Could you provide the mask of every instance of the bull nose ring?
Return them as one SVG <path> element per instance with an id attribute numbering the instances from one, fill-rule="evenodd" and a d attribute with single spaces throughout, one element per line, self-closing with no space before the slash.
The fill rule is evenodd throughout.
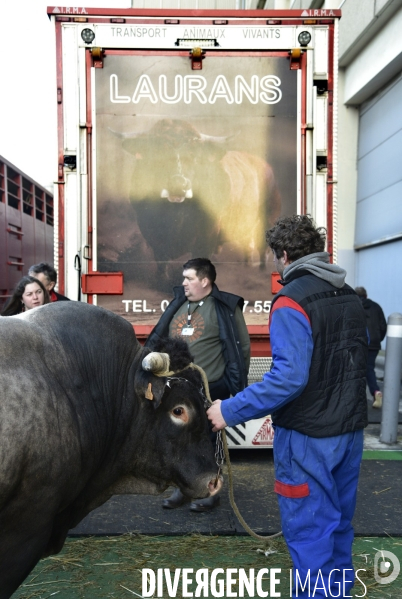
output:
<path id="1" fill-rule="evenodd" d="M 216 489 L 221 471 L 221 466 L 219 466 L 218 469 L 216 477 L 213 485 L 215 489 Z"/>

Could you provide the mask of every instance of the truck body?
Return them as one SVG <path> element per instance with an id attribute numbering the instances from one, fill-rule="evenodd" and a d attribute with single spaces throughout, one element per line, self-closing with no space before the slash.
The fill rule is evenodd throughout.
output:
<path id="1" fill-rule="evenodd" d="M 182 264 L 193 257 L 209 257 L 216 267 L 218 287 L 245 297 L 244 314 L 253 347 L 249 381 L 259 380 L 270 364 L 270 349 L 267 325 L 272 297 L 280 288 L 264 233 L 281 214 L 310 213 L 319 225 L 328 228 L 328 250 L 336 262 L 336 150 L 337 44 L 338 10 L 156 10 L 49 7 L 48 12 L 56 28 L 58 136 L 58 164 L 55 218 L 56 230 L 55 265 L 59 273 L 59 287 L 68 297 L 97 304 L 123 316 L 132 323 L 140 340 L 145 340 L 172 297 L 172 286 L 181 284 Z M 265 418 L 228 429 L 230 447 L 271 447 L 273 434 L 269 415 Z"/>
<path id="2" fill-rule="evenodd" d="M 32 265 L 42 262 L 52 262 L 54 251 L 53 239 L 54 235 L 53 224 L 53 194 L 5 158 L 0 155 L 0 306 L 1 311 L 12 295 L 16 286 Z"/>

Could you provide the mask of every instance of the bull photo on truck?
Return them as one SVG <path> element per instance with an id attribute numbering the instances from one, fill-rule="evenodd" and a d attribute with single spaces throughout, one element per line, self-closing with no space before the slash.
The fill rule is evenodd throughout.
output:
<path id="1" fill-rule="evenodd" d="M 192 72 L 188 52 L 169 55 L 148 56 L 133 52 L 117 56 L 106 52 L 103 69 L 96 69 L 96 127 L 97 153 L 96 176 L 98 261 L 99 271 L 124 271 L 124 297 L 100 297 L 103 306 L 124 313 L 124 301 L 142 297 L 149 306 L 148 314 L 135 314 L 136 319 L 156 322 L 160 314 L 160 304 L 180 277 L 183 261 L 204 255 L 215 263 L 223 286 L 236 289 L 252 306 L 254 302 L 268 299 L 269 290 L 261 296 L 261 269 L 268 273 L 274 269 L 266 249 L 264 233 L 280 215 L 295 212 L 297 91 L 297 79 L 286 58 L 233 56 L 208 56 L 201 71 Z M 258 315 L 250 309 L 245 312 L 248 323 L 267 318 L 265 313 Z"/>

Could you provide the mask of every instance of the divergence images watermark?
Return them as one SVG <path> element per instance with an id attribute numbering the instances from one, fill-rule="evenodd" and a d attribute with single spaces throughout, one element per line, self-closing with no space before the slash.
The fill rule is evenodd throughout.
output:
<path id="1" fill-rule="evenodd" d="M 195 570 L 191 568 L 178 568 L 171 572 L 168 568 L 160 568 L 155 571 L 151 569 L 142 569 L 142 598 L 159 597 L 176 597 L 180 587 L 182 597 L 223 597 L 227 598 L 248 597 L 313 597 L 321 596 L 324 590 L 325 597 L 332 598 L 352 597 L 348 593 L 348 589 L 354 586 L 357 598 L 363 598 L 367 596 L 367 587 L 360 577 L 359 572 L 366 572 L 366 569 L 358 569 L 355 574 L 351 569 L 334 569 L 328 574 L 324 576 L 320 569 L 315 575 L 309 570 L 302 576 L 298 570 L 286 572 L 286 580 L 289 584 L 289 594 L 282 594 L 277 587 L 281 584 L 282 568 L 264 568 L 257 570 L 253 568 L 248 570 L 232 568 L 216 568 L 212 570 L 205 568 Z M 390 584 L 396 580 L 400 572 L 400 563 L 396 555 L 391 552 L 383 550 L 376 552 L 374 559 L 374 575 L 376 582 L 383 585 Z M 195 591 L 189 589 L 196 583 Z"/>
<path id="2" fill-rule="evenodd" d="M 374 576 L 377 583 L 385 585 L 394 582 L 399 575 L 400 571 L 400 562 L 396 555 L 389 551 L 381 550 L 376 553 L 374 560 Z"/>

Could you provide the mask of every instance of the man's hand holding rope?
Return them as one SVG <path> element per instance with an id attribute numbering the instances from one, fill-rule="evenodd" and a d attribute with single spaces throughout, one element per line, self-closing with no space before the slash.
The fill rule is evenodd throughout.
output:
<path id="1" fill-rule="evenodd" d="M 224 419 L 221 412 L 221 406 L 222 400 L 218 399 L 215 400 L 207 411 L 207 415 L 209 420 L 210 420 L 213 427 L 212 430 L 214 432 L 221 430 L 227 426 L 227 424 Z"/>

